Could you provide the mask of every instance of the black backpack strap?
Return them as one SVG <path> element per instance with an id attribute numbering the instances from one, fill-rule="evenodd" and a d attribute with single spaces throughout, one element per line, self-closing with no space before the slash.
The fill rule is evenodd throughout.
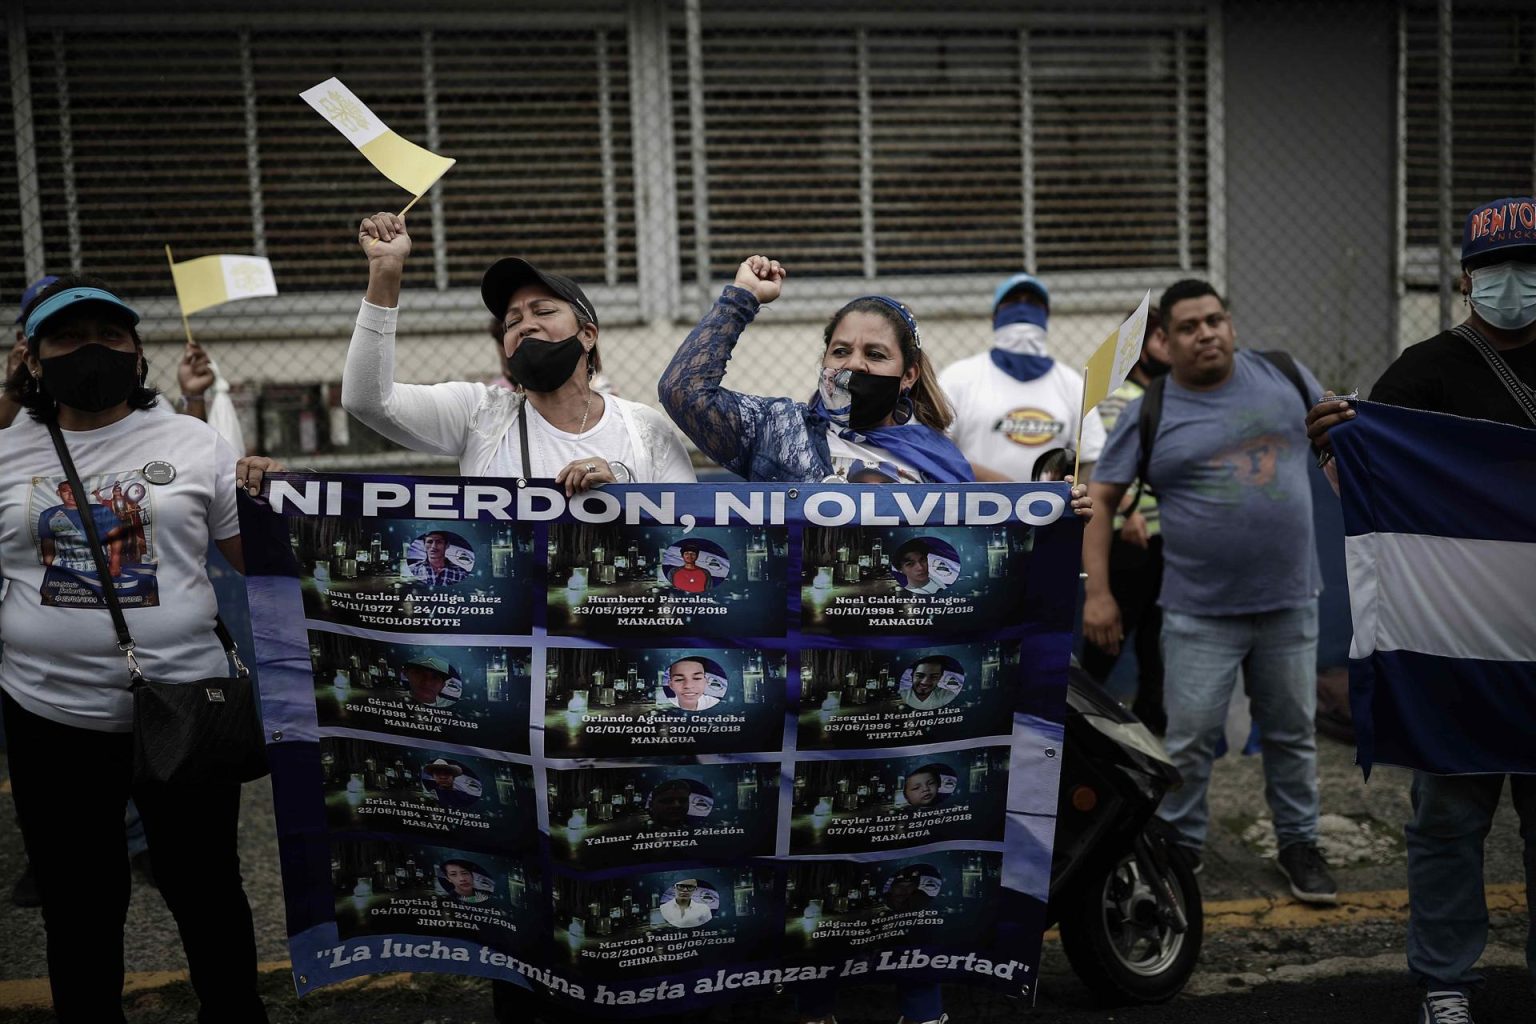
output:
<path id="1" fill-rule="evenodd" d="M 1314 402 L 1314 397 L 1309 393 L 1307 385 L 1294 359 L 1289 353 L 1282 350 L 1257 351 L 1256 353 L 1282 372 L 1293 385 L 1300 396 L 1305 410 L 1310 410 Z"/>
<path id="2" fill-rule="evenodd" d="M 1167 376 L 1163 375 L 1148 381 L 1141 398 L 1138 420 L 1139 448 L 1139 460 L 1137 470 L 1137 496 L 1131 507 L 1139 503 L 1141 490 L 1150 487 L 1149 470 L 1153 446 L 1159 426 Z"/>

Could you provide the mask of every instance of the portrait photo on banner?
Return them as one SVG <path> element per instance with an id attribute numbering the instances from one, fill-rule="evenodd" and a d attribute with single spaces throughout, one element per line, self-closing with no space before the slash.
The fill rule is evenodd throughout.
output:
<path id="1" fill-rule="evenodd" d="M 546 654 L 544 752 L 553 757 L 653 757 L 659 755 L 695 755 L 778 750 L 782 743 L 786 677 L 785 652 L 745 648 L 699 649 L 685 648 L 637 649 L 550 648 Z"/>
<path id="2" fill-rule="evenodd" d="M 929 852 L 908 858 L 873 861 L 810 861 L 790 865 L 786 873 L 786 935 L 789 949 L 803 953 L 851 955 L 907 946 L 986 948 L 993 944 L 1001 879 L 1001 853 L 986 851 L 946 850 Z"/>
<path id="3" fill-rule="evenodd" d="M 537 809 L 532 767 L 442 750 L 339 737 L 321 737 L 319 758 L 328 827 L 331 832 L 389 833 L 449 842 L 465 842 L 511 852 L 529 849 L 537 844 Z"/>
<path id="4" fill-rule="evenodd" d="M 1002 841 L 1010 759 L 1007 745 L 864 759 L 798 760 L 794 772 L 790 851 L 792 855 L 882 851 L 950 841 Z"/>
<path id="5" fill-rule="evenodd" d="M 1016 625 L 1030 617 L 1026 584 L 1035 528 L 1014 523 L 985 530 L 937 527 L 806 527 L 803 532 L 801 577 L 802 629 L 805 633 L 841 636 L 869 633 L 895 635 L 917 631 L 963 635 Z"/>
<path id="6" fill-rule="evenodd" d="M 927 744 L 983 736 L 1006 736 L 1011 731 L 1020 648 L 1018 641 L 994 640 L 975 644 L 936 646 L 915 645 L 898 649 L 806 649 L 800 653 L 799 683 L 800 695 L 797 742 L 799 749 L 853 749 Z"/>
<path id="7" fill-rule="evenodd" d="M 653 635 L 659 630 L 674 637 L 783 637 L 787 564 L 787 531 L 781 527 L 731 527 L 683 529 L 668 527 L 558 523 L 549 527 L 548 574 L 548 628 L 552 635 L 602 638 Z"/>
<path id="8" fill-rule="evenodd" d="M 490 522 L 322 517 L 289 518 L 305 612 L 309 619 L 390 632 L 478 635 L 530 633 L 543 581 L 540 563 L 534 558 L 534 527 Z"/>
<path id="9" fill-rule="evenodd" d="M 481 850 L 422 844 L 416 841 L 353 840 L 333 838 L 331 867 L 338 937 L 344 939 L 366 935 L 421 934 L 466 939 L 506 952 L 526 950 L 548 941 L 547 901 L 533 863 Z"/>
<path id="10" fill-rule="evenodd" d="M 640 978 L 679 973 L 715 965 L 748 962 L 773 954 L 777 946 L 780 898 L 777 874 L 772 868 L 744 865 L 648 872 L 594 880 L 559 876 L 553 882 L 555 913 L 553 946 L 557 966 L 579 968 L 584 975 L 609 979 Z"/>
<path id="11" fill-rule="evenodd" d="M 528 754 L 531 650 L 527 647 L 472 647 L 428 646 L 372 640 L 319 630 L 309 630 L 308 637 L 318 721 L 321 726 L 347 728 Z"/>
<path id="12" fill-rule="evenodd" d="M 761 763 L 654 765 L 548 770 L 550 851 L 554 861 L 588 870 L 613 865 L 663 862 L 699 858 L 739 859 L 773 854 L 779 803 L 780 773 L 778 761 Z"/>

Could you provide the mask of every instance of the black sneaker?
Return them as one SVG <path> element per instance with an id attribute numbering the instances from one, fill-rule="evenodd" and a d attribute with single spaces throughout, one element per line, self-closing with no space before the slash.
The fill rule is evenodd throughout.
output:
<path id="1" fill-rule="evenodd" d="M 1463 992 L 1455 990 L 1428 991 L 1421 1005 L 1421 1012 L 1417 1019 L 1418 1024 L 1473 1024 L 1468 997 Z"/>
<path id="2" fill-rule="evenodd" d="M 1174 848 L 1176 856 L 1182 857 L 1189 866 L 1193 874 L 1198 875 L 1203 871 L 1203 861 L 1201 849 L 1193 846 L 1180 844 Z"/>
<path id="3" fill-rule="evenodd" d="M 42 902 L 40 894 L 32 867 L 28 861 L 23 872 L 14 885 L 11 897 L 13 904 L 18 907 L 27 908 L 41 907 Z"/>
<path id="4" fill-rule="evenodd" d="M 1314 844 L 1298 842 L 1281 849 L 1276 862 L 1280 871 L 1289 881 L 1291 890 L 1296 899 L 1308 903 L 1332 905 L 1337 903 L 1338 890 L 1337 885 L 1328 870 L 1325 860 Z"/>

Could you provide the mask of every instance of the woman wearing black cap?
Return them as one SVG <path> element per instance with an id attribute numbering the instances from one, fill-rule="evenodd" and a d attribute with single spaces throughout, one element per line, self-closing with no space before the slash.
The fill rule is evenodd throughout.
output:
<path id="1" fill-rule="evenodd" d="M 41 289 L 24 310 L 25 360 L 6 385 L 27 415 L 7 429 L 0 469 L 0 577 L 10 584 L 0 605 L 0 694 L 16 812 L 40 890 L 55 1014 L 63 1024 L 122 1022 L 123 928 L 131 894 L 123 819 L 130 794 L 137 804 L 152 848 L 159 888 L 178 924 L 204 1024 L 267 1021 L 258 992 L 252 915 L 242 886 L 237 845 L 239 784 L 143 784 L 133 781 L 132 696 L 104 593 L 117 593 L 136 645 L 134 653 L 146 676 L 171 683 L 226 675 L 229 665 L 214 632 L 216 598 L 204 564 L 211 540 L 236 569 L 244 568 L 235 500 L 239 482 L 256 489 L 270 459 L 240 459 L 211 426 L 170 412 L 147 386 L 138 314 L 99 279 L 68 275 Z M 53 440 L 55 428 L 78 471 L 79 488 L 70 483 Z M 108 581 L 102 579 L 85 524 L 98 532 Z"/>
<path id="2" fill-rule="evenodd" d="M 579 285 L 571 279 L 541 271 L 519 258 L 504 258 L 491 266 L 482 280 L 482 296 L 492 316 L 500 318 L 509 376 L 520 392 L 469 382 L 410 385 L 394 383 L 394 342 L 403 267 L 412 247 L 403 218 L 381 212 L 361 221 L 357 237 L 370 265 L 368 286 L 349 350 L 343 380 L 343 406 L 366 425 L 411 450 L 456 456 L 464 475 L 553 478 L 569 494 L 605 483 L 688 483 L 696 480 L 690 459 L 665 416 L 648 407 L 594 390 L 590 381 L 600 368 L 597 314 Z M 493 1009 L 498 1022 L 521 1024 L 539 1017 L 573 1022 L 586 1019 L 513 982 L 494 981 Z"/>
<path id="3" fill-rule="evenodd" d="M 381 212 L 362 221 L 357 236 L 370 265 L 368 287 L 349 350 L 343 380 L 343 406 L 366 425 L 411 450 L 456 456 L 464 475 L 554 478 L 568 494 L 606 483 L 695 481 L 688 455 L 665 417 L 644 405 L 597 392 L 589 383 L 600 368 L 597 314 L 580 287 L 571 279 L 542 271 L 520 258 L 505 258 L 492 265 L 482 280 L 482 296 L 492 316 L 500 318 L 510 374 L 520 393 L 466 381 L 410 386 L 394 382 L 394 342 L 403 267 L 412 247 L 403 218 Z"/>

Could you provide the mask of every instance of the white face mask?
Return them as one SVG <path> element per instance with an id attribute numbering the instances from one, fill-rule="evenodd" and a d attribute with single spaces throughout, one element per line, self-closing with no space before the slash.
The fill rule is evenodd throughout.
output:
<path id="1" fill-rule="evenodd" d="M 1520 330 L 1536 321 L 1536 264 L 1511 261 L 1470 271 L 1471 287 L 1469 302 L 1478 315 L 1491 326 L 1503 330 Z"/>
<path id="2" fill-rule="evenodd" d="M 1050 356 L 1046 343 L 1047 332 L 1044 327 L 1032 323 L 1017 322 L 1003 325 L 994 329 L 993 346 L 1004 351 L 1023 355 Z"/>

